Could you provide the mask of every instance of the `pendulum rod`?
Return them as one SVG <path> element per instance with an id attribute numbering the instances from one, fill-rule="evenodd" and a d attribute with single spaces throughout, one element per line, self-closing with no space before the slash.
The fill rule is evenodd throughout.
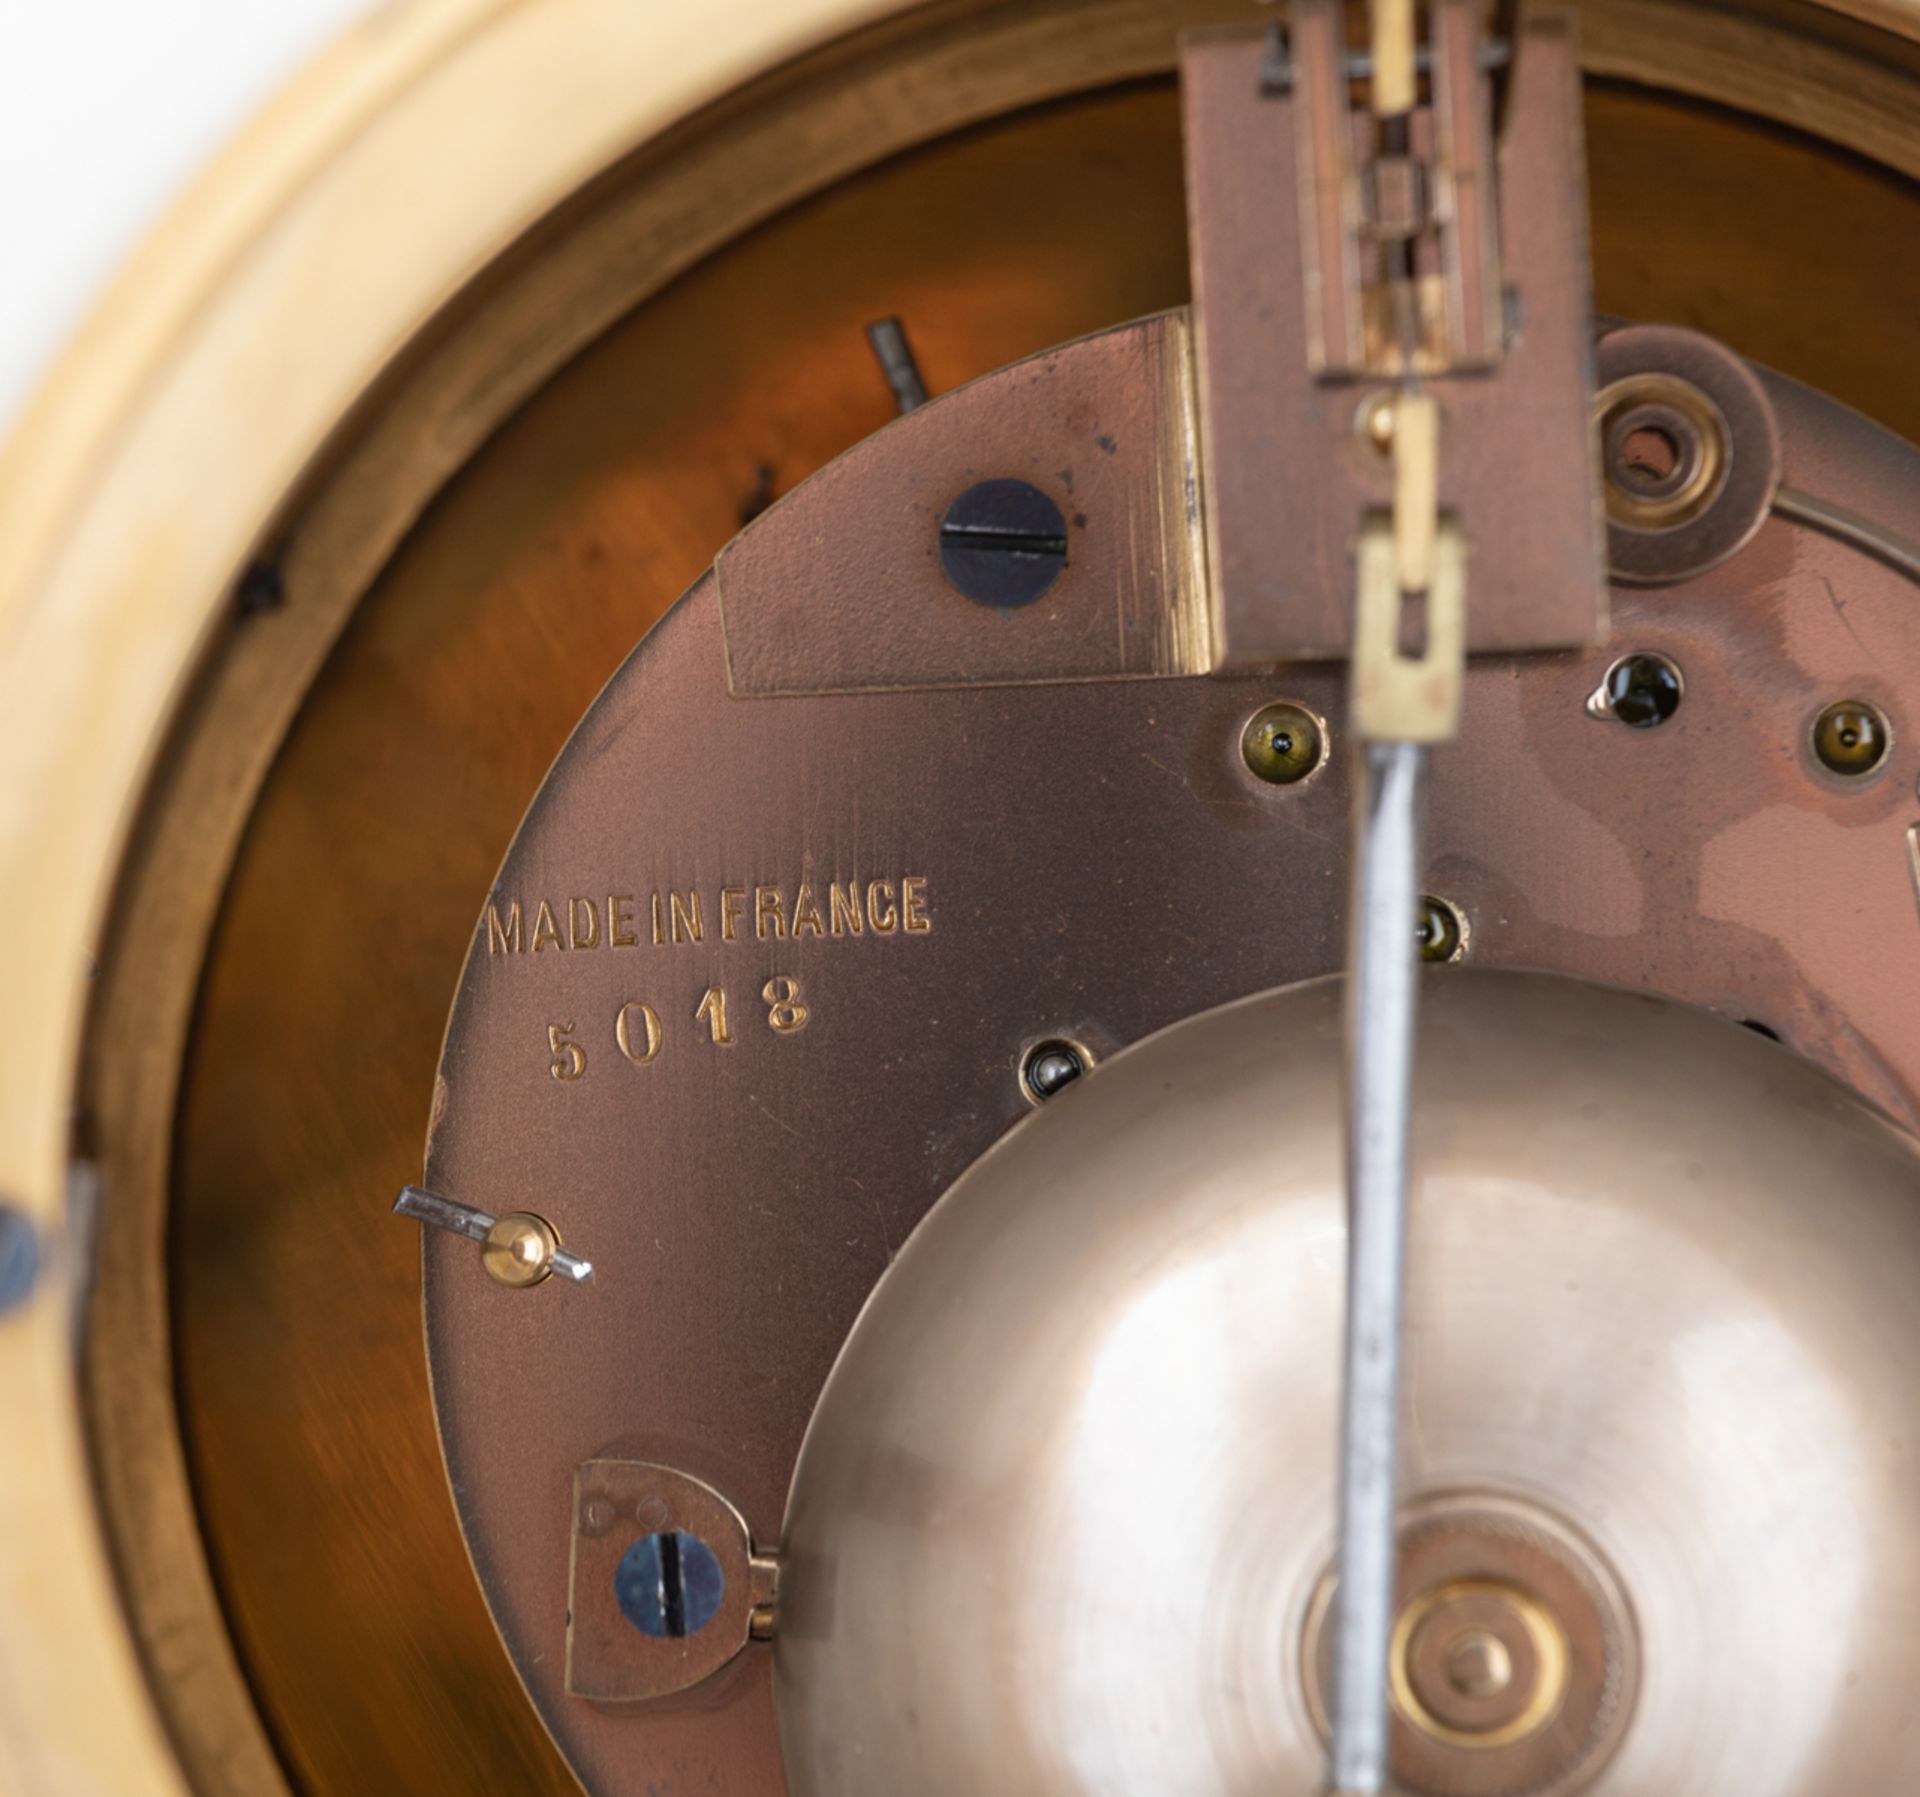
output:
<path id="1" fill-rule="evenodd" d="M 1414 928 L 1420 890 L 1422 819 L 1427 743 L 1453 733 L 1464 654 L 1462 560 L 1457 536 L 1437 515 L 1439 408 L 1419 386 L 1418 309 L 1411 236 L 1396 233 L 1380 245 L 1399 384 L 1388 411 L 1394 482 L 1391 522 L 1366 521 L 1360 537 L 1352 670 L 1352 717 L 1360 755 L 1356 792 L 1347 1025 L 1347 1174 L 1349 1244 L 1338 1478 L 1339 1509 L 1330 1788 L 1339 1797 L 1375 1797 L 1387 1789 L 1390 1757 L 1389 1663 L 1396 1605 L 1398 1441 L 1418 964 Z M 1403 164 L 1409 157 L 1416 85 L 1413 0 L 1372 0 L 1371 95 L 1377 160 Z M 1425 645 L 1418 657 L 1401 651 L 1408 603 L 1425 603 Z"/>

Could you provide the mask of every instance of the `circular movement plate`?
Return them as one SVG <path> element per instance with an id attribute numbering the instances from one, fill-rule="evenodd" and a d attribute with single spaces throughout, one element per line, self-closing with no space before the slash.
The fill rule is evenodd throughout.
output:
<path id="1" fill-rule="evenodd" d="M 749 1645 L 697 1689 L 660 1698 L 662 1648 L 623 1610 L 613 1571 L 646 1533 L 578 1544 L 580 1469 L 672 1468 L 726 1497 L 762 1549 L 779 1541 L 790 1475 L 821 1388 L 862 1304 L 938 1196 L 1021 1118 L 1081 1108 L 1121 1049 L 1200 1010 L 1341 966 L 1350 763 L 1342 673 L 1324 665 L 1231 679 L 1193 673 L 1199 600 L 1177 479 L 1184 317 L 1169 313 L 1015 366 L 908 413 L 756 520 L 612 678 L 555 765 L 481 909 L 440 1063 L 426 1184 L 490 1216 L 532 1212 L 595 1273 L 513 1290 L 489 1277 L 472 1243 L 434 1230 L 424 1259 L 427 1325 L 440 1433 L 473 1562 L 520 1676 L 577 1772 L 602 1797 L 636 1797 L 669 1776 L 755 1792 L 781 1788 L 770 1654 Z M 1473 663 L 1459 738 L 1434 754 L 1428 885 L 1468 970 L 1519 965 L 1647 986 L 1761 1025 L 1911 1123 L 1920 1076 L 1912 817 L 1920 608 L 1869 519 L 1897 518 L 1917 478 L 1911 451 L 1792 383 L 1761 376 L 1794 488 L 1852 519 L 1843 533 L 1772 514 L 1710 577 L 1616 595 L 1607 649 Z M 1012 552 L 1042 558 L 1051 578 L 1025 605 L 985 604 L 952 581 L 941 551 L 955 500 L 988 477 L 1044 492 L 1065 524 L 1059 554 L 1049 512 Z M 1588 708 L 1623 653 L 1670 662 L 1679 703 L 1646 729 Z M 1894 746 L 1862 774 L 1841 774 L 1814 753 L 1814 720 L 1840 700 L 1874 707 Z M 1278 705 L 1313 721 L 1321 754 L 1303 778 L 1274 782 L 1248 761 L 1249 725 Z M 1594 1518 L 1563 1518 L 1612 1560 L 1637 1605 L 1637 1581 Z M 1310 1541 L 1318 1511 L 1233 1525 Z M 1181 1378 L 1236 1379 L 1226 1344 Z M 1303 1682 L 1294 1680 L 1289 1740 L 1312 1741 Z M 1320 1378 L 1334 1358 L 1317 1336 L 1296 1363 Z M 1267 1620 L 1297 1643 L 1302 1611 L 1283 1605 Z M 1190 1520 L 1149 1493 L 1144 1504 L 1171 1531 Z M 1564 1359 L 1567 1391 L 1592 1347 Z"/>

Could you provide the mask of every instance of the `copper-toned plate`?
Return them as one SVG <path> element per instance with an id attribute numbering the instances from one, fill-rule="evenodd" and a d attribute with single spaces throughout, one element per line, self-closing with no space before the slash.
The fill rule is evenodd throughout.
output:
<path id="1" fill-rule="evenodd" d="M 527 1688 L 588 1785 L 608 1797 L 638 1797 L 677 1769 L 731 1790 L 779 1778 L 764 1656 L 689 1695 L 638 1708 L 591 1703 L 566 1690 L 568 1631 L 609 1626 L 614 1588 L 568 1591 L 576 1466 L 605 1457 L 667 1462 L 727 1493 L 759 1540 L 774 1540 L 802 1430 L 859 1305 L 928 1206 L 1028 1107 L 1017 1069 L 1031 1043 L 1063 1037 L 1104 1053 L 1231 998 L 1340 968 L 1348 789 L 1341 671 L 1304 665 L 1273 676 L 733 698 L 711 577 L 657 626 L 588 711 L 524 821 L 478 920 L 442 1058 L 426 1174 L 433 1187 L 488 1212 L 536 1209 L 596 1268 L 584 1288 L 496 1286 L 465 1239 L 435 1233 L 425 1248 L 428 1329 L 442 1442 L 475 1565 Z M 1920 456 L 1841 407 L 1767 375 L 1788 487 L 1861 514 L 1850 539 L 1777 516 L 1714 572 L 1677 587 L 1620 590 L 1608 648 L 1473 663 L 1460 733 L 1433 761 L 1430 884 L 1467 918 L 1474 964 L 1551 969 L 1653 990 L 1760 1024 L 1911 1123 L 1920 1117 L 1920 1029 L 1904 996 L 1920 978 L 1912 820 L 1920 618 L 1901 528 Z M 1240 753 L 1247 718 L 1277 698 L 1327 719 L 1334 753 L 1314 776 L 1282 787 L 1256 780 Z M 1678 710 L 1652 728 L 1595 715 L 1587 700 L 1618 656 L 1665 656 L 1685 684 Z M 1815 755 L 1814 720 L 1846 698 L 1877 706 L 1895 746 L 1860 773 L 1834 772 Z M 1043 387 L 1001 375 L 1033 441 L 1071 475 L 1103 455 L 1085 415 L 1046 408 Z M 873 599 L 870 629 L 885 637 L 969 599 L 908 582 Z M 1130 489 L 1085 492 L 1087 539 L 1130 535 Z M 1049 645 L 1045 618 L 1001 617 L 1004 658 Z M 886 507 L 902 555 L 938 530 L 933 511 Z M 938 402 L 900 428 L 919 442 L 972 413 Z M 783 594 L 797 633 L 820 599 L 797 577 Z M 848 534 L 876 527 L 842 490 Z"/>

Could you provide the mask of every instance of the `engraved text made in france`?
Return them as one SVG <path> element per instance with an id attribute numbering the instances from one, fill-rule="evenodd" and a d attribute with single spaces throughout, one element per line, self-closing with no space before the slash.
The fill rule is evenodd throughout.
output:
<path id="1" fill-rule="evenodd" d="M 814 882 L 733 884 L 548 897 L 493 897 L 480 921 L 488 955 L 528 955 L 731 942 L 909 936 L 931 933 L 933 921 L 926 876 L 902 875 Z"/>

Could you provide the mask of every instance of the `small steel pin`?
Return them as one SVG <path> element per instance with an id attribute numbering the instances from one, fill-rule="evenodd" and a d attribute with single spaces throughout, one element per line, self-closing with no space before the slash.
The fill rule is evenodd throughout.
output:
<path id="1" fill-rule="evenodd" d="M 924 380 L 900 319 L 890 315 L 866 325 L 866 336 L 902 415 L 925 405 L 929 396 Z"/>
<path id="2" fill-rule="evenodd" d="M 592 1263 L 562 1248 L 553 1226 L 535 1213 L 517 1210 L 498 1217 L 412 1185 L 403 1187 L 392 1207 L 393 1212 L 480 1243 L 482 1262 L 490 1276 L 508 1287 L 522 1288 L 538 1284 L 555 1272 L 578 1284 L 592 1276 Z"/>

